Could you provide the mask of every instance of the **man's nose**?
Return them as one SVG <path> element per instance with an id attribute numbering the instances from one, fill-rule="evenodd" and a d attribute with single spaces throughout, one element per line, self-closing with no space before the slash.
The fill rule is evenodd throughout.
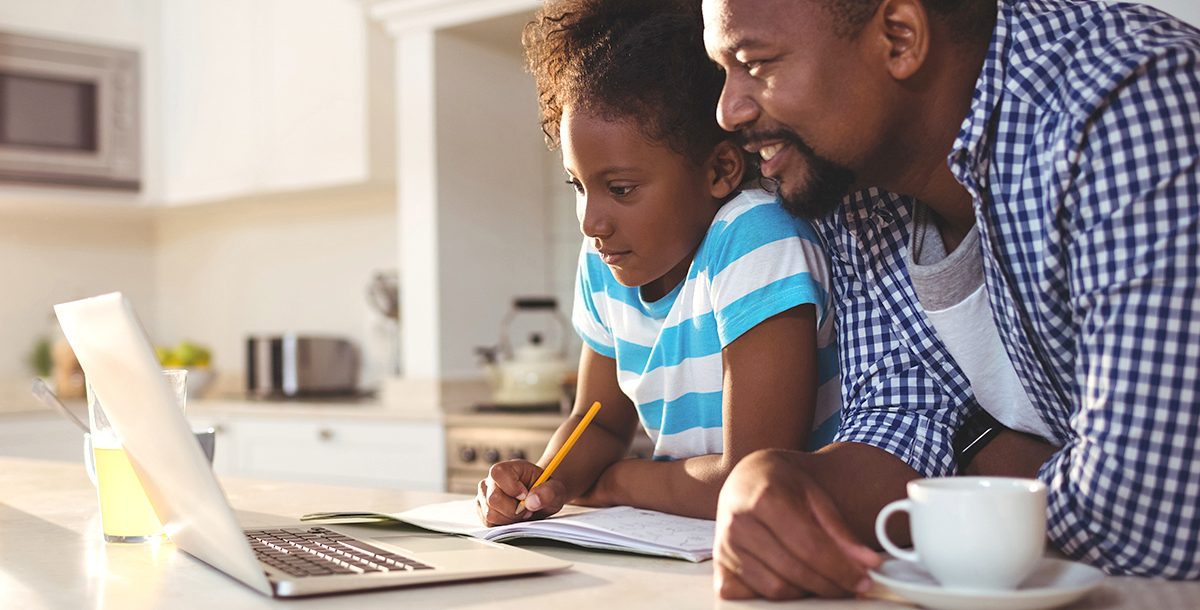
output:
<path id="1" fill-rule="evenodd" d="M 749 126 L 758 118 L 759 108 L 757 104 L 748 93 L 742 78 L 733 74 L 727 74 L 723 88 L 717 106 L 717 120 L 721 127 L 730 132 L 736 132 Z"/>

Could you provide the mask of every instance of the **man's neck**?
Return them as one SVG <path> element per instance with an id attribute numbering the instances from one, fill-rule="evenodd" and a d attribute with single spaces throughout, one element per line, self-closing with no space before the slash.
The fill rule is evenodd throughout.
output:
<path id="1" fill-rule="evenodd" d="M 949 251 L 955 247 L 974 225 L 975 218 L 970 195 L 951 173 L 947 163 L 948 156 L 964 119 L 969 111 L 973 93 L 981 71 L 989 43 L 987 39 L 967 44 L 943 43 L 930 51 L 924 73 L 913 82 L 914 92 L 907 105 L 908 111 L 897 131 L 898 149 L 890 151 L 892 163 L 901 160 L 897 173 L 881 184 L 895 192 L 915 197 L 929 208 Z"/>

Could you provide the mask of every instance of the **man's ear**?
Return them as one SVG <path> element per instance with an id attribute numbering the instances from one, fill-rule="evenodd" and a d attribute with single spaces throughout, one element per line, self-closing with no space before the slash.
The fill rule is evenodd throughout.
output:
<path id="1" fill-rule="evenodd" d="M 930 39 L 930 28 L 929 15 L 921 0 L 882 0 L 869 26 L 874 29 L 885 53 L 886 69 L 895 80 L 906 80 L 918 72 L 928 56 Z"/>
<path id="2" fill-rule="evenodd" d="M 746 161 L 742 149 L 727 138 L 716 145 L 707 162 L 707 172 L 710 193 L 714 199 L 723 199 L 735 190 L 741 183 L 745 170 Z"/>

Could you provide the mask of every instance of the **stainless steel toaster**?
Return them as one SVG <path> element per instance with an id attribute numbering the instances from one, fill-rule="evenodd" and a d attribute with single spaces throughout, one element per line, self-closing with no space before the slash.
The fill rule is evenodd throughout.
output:
<path id="1" fill-rule="evenodd" d="M 354 395 L 357 390 L 360 360 L 359 352 L 354 343 L 345 338 L 312 336 L 293 334 L 251 336 L 247 337 L 246 370 L 247 390 L 250 395 L 261 397 L 335 396 Z"/>

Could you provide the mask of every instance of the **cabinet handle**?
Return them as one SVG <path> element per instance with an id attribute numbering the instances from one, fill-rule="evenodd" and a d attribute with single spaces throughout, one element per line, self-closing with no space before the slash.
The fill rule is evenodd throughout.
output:
<path id="1" fill-rule="evenodd" d="M 318 432 L 318 438 L 322 441 L 331 441 L 334 437 L 334 431 L 328 428 L 321 428 Z"/>

